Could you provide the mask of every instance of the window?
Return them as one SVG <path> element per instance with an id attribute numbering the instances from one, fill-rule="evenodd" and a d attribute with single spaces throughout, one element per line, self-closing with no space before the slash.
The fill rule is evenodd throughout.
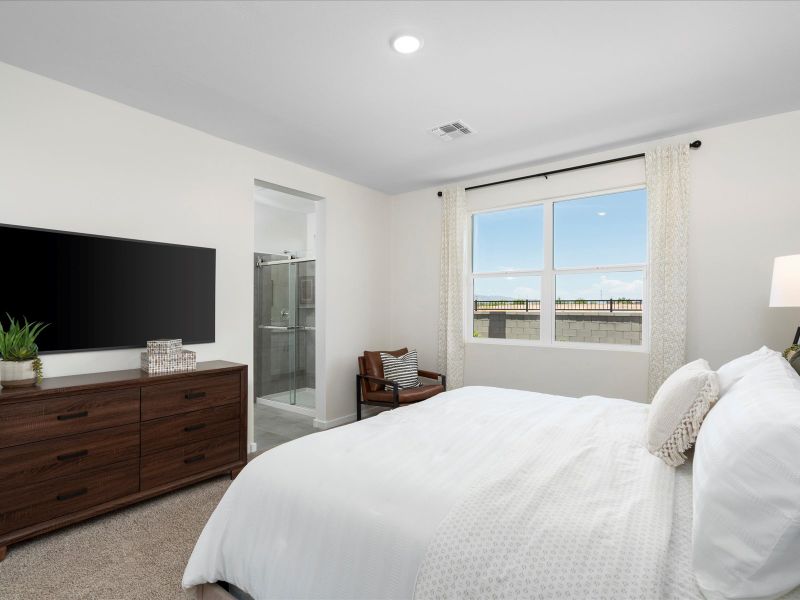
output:
<path id="1" fill-rule="evenodd" d="M 547 201 L 515 208 L 474 213 L 472 217 L 472 294 L 470 310 L 471 332 L 475 341 L 494 340 L 522 340 L 526 343 L 541 343 L 561 345 L 597 344 L 644 348 L 646 304 L 644 294 L 647 269 L 647 197 L 644 187 L 610 193 Z"/>
<path id="2" fill-rule="evenodd" d="M 541 273 L 544 267 L 544 208 L 541 204 L 506 210 L 474 214 L 473 219 L 473 337 L 533 340 L 540 340 Z"/>

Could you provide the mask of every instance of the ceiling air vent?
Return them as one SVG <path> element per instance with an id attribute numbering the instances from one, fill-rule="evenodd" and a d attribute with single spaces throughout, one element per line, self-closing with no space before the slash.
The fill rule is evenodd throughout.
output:
<path id="1" fill-rule="evenodd" d="M 431 129 L 430 132 L 444 141 L 451 141 L 474 133 L 473 129 L 461 121 L 455 121 Z"/>

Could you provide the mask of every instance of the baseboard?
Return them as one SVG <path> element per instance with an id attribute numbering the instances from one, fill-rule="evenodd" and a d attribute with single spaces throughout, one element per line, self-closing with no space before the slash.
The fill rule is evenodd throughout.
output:
<path id="1" fill-rule="evenodd" d="M 316 409 L 294 405 L 292 405 L 262 397 L 258 397 L 255 402 L 260 405 L 267 406 L 294 413 L 312 417 L 316 416 Z"/>
<path id="2" fill-rule="evenodd" d="M 329 420 L 321 420 L 315 418 L 313 424 L 316 429 L 329 429 L 350 423 L 356 421 L 356 414 L 352 413 L 344 416 Z"/>

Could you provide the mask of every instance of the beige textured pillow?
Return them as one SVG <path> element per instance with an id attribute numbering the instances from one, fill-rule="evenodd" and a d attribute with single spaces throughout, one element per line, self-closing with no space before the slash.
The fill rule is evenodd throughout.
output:
<path id="1" fill-rule="evenodd" d="M 646 442 L 649 451 L 670 466 L 679 466 L 686 461 L 685 453 L 695 442 L 703 419 L 719 396 L 719 382 L 717 374 L 710 367 L 706 360 L 699 359 L 683 366 L 669 376 L 659 389 L 652 402 L 647 425 Z"/>

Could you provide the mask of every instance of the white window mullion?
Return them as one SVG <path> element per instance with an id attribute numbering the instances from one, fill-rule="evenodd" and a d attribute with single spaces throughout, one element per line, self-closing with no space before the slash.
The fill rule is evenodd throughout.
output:
<path id="1" fill-rule="evenodd" d="M 542 276 L 545 271 L 537 270 L 533 270 L 531 271 L 512 271 L 490 272 L 473 273 L 472 277 L 476 279 L 483 278 L 505 278 L 514 277 L 537 276 Z"/>
<path id="2" fill-rule="evenodd" d="M 594 267 L 567 267 L 554 270 L 558 274 L 591 274 L 620 272 L 641 271 L 646 267 L 646 263 L 635 263 L 631 264 Z"/>
<path id="3" fill-rule="evenodd" d="M 543 236 L 544 250 L 544 270 L 542 274 L 541 283 L 540 340 L 549 344 L 554 341 L 554 324 L 555 288 L 553 264 L 553 201 L 544 202 L 544 216 L 543 220 L 544 228 Z"/>

